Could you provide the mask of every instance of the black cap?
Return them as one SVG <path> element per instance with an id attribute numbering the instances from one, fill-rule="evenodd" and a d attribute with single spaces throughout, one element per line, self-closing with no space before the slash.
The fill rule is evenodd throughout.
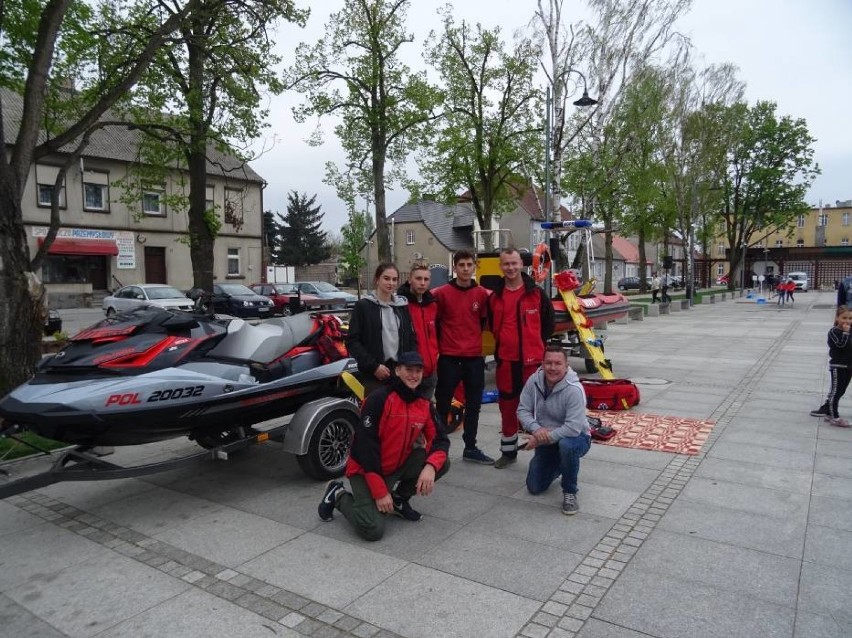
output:
<path id="1" fill-rule="evenodd" d="M 410 351 L 401 354 L 397 361 L 397 365 L 410 366 L 416 366 L 423 367 L 424 363 L 422 358 L 418 352 L 414 351 Z"/>

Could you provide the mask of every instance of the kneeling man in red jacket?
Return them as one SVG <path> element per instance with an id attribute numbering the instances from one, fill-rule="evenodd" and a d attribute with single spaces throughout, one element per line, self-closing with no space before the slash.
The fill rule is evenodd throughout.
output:
<path id="1" fill-rule="evenodd" d="M 353 442 L 345 473 L 350 482 L 351 492 L 345 490 L 343 481 L 330 480 L 318 509 L 318 516 L 325 521 L 332 521 L 334 509 L 338 509 L 363 539 L 370 541 L 378 541 L 384 534 L 386 515 L 396 515 L 410 521 L 419 521 L 422 515 L 410 506 L 410 498 L 416 494 L 426 496 L 432 492 L 435 481 L 449 470 L 449 440 L 430 402 L 417 392 L 423 377 L 423 359 L 417 351 L 400 354 L 391 383 L 369 394 L 362 408 L 360 422 L 355 430 Z"/>

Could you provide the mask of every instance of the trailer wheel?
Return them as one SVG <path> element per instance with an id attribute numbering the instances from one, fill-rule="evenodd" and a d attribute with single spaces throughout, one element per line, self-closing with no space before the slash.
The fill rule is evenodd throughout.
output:
<path id="1" fill-rule="evenodd" d="M 326 415 L 317 425 L 309 442 L 307 454 L 297 456 L 298 465 L 306 475 L 319 480 L 326 480 L 342 476 L 351 447 L 354 430 L 358 417 L 353 412 L 346 410 L 337 410 Z"/>
<path id="2" fill-rule="evenodd" d="M 242 427 L 238 427 L 234 429 L 217 432 L 213 431 L 199 432 L 193 435 L 193 439 L 202 447 L 206 449 L 212 449 L 226 444 L 231 443 L 246 437 L 246 429 Z"/>

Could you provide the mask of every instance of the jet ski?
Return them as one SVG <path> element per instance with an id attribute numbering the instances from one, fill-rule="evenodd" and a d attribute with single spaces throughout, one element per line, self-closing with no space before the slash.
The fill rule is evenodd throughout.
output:
<path id="1" fill-rule="evenodd" d="M 340 375 L 357 370 L 357 364 L 345 354 L 339 330 L 332 336 L 341 340 L 335 357 L 322 345 L 337 317 L 305 314 L 269 320 L 255 326 L 240 319 L 146 307 L 109 317 L 75 335 L 64 349 L 42 361 L 33 378 L 0 400 L 0 414 L 6 430 L 11 424 L 43 436 L 81 446 L 128 446 L 187 436 L 209 449 L 247 435 L 252 425 L 277 417 L 293 414 L 308 404 L 317 408 L 307 417 L 299 415 L 300 430 L 291 451 L 304 455 L 309 447 L 314 447 L 314 468 L 326 464 L 316 475 L 332 475 L 342 471 L 357 407 Z M 314 419 L 314 411 L 322 418 L 332 411 L 338 418 Z M 322 420 L 322 432 L 316 433 L 316 420 Z"/>

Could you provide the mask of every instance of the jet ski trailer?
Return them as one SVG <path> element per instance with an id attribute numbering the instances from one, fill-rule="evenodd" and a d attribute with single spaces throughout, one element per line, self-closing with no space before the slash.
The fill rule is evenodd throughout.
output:
<path id="1" fill-rule="evenodd" d="M 327 479 L 342 475 L 349 449 L 352 431 L 359 418 L 359 407 L 355 401 L 347 398 L 325 397 L 303 404 L 292 416 L 288 422 L 265 429 L 245 428 L 241 437 L 225 439 L 221 445 L 183 456 L 144 464 L 124 466 L 106 460 L 111 448 L 78 445 L 51 452 L 19 439 L 14 426 L 0 433 L 40 451 L 42 457 L 54 458 L 48 468 L 35 474 L 15 477 L 15 467 L 20 463 L 12 462 L 0 470 L 7 480 L 0 476 L 0 500 L 11 496 L 62 482 L 112 480 L 145 476 L 168 471 L 212 460 L 227 461 L 230 455 L 257 444 L 278 442 L 284 452 L 295 454 L 302 470 L 312 478 Z M 34 457 L 29 457 L 25 462 L 29 463 Z"/>

